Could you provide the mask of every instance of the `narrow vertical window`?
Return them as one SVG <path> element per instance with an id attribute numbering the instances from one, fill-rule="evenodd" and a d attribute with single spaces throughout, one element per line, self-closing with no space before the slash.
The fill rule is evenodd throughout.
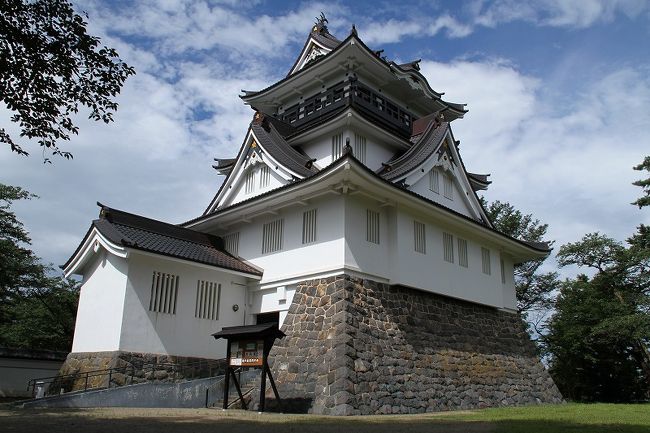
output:
<path id="1" fill-rule="evenodd" d="M 366 137 L 355 133 L 355 139 L 353 153 L 354 157 L 364 164 L 366 163 Z"/>
<path id="2" fill-rule="evenodd" d="M 219 283 L 201 280 L 198 280 L 197 283 L 195 303 L 195 318 L 214 320 L 219 320 L 219 310 L 221 291 L 221 284 Z"/>
<path id="3" fill-rule="evenodd" d="M 506 277 L 505 264 L 503 258 L 500 258 L 500 264 L 501 276 L 501 280 L 502 284 L 506 284 Z"/>
<path id="4" fill-rule="evenodd" d="M 246 174 L 245 179 L 245 194 L 249 194 L 253 192 L 255 188 L 254 180 L 255 174 L 253 170 L 251 170 Z"/>
<path id="5" fill-rule="evenodd" d="M 443 232 L 443 244 L 444 260 L 450 263 L 454 263 L 454 248 L 453 235 L 445 232 Z"/>
<path id="6" fill-rule="evenodd" d="M 313 209 L 303 213 L 302 239 L 303 244 L 311 243 L 316 241 L 316 227 L 317 209 Z"/>
<path id="7" fill-rule="evenodd" d="M 283 241 L 283 219 L 279 219 L 265 224 L 263 225 L 262 246 L 262 254 L 277 251 L 282 249 Z"/>
<path id="8" fill-rule="evenodd" d="M 342 132 L 341 134 L 337 134 L 333 136 L 332 137 L 332 160 L 335 160 L 341 157 L 343 149 L 343 137 Z"/>
<path id="9" fill-rule="evenodd" d="M 260 189 L 264 188 L 269 186 L 270 182 L 270 167 L 265 165 L 266 166 L 261 167 L 260 172 L 260 178 L 259 185 Z"/>
<path id="10" fill-rule="evenodd" d="M 415 251 L 426 255 L 426 239 L 425 224 L 414 220 L 414 247 Z"/>
<path id="11" fill-rule="evenodd" d="M 490 250 L 486 248 L 482 247 L 481 249 L 482 259 L 482 271 L 484 274 L 491 275 Z"/>
<path id="12" fill-rule="evenodd" d="M 467 240 L 459 238 L 457 239 L 458 247 L 458 261 L 459 265 L 467 268 L 468 266 L 468 247 Z"/>
<path id="13" fill-rule="evenodd" d="M 236 233 L 231 233 L 223 237 L 224 243 L 224 249 L 229 253 L 234 256 L 238 256 L 239 238 L 239 232 L 234 232 Z"/>
<path id="14" fill-rule="evenodd" d="M 437 194 L 439 194 L 439 172 L 438 170 L 434 168 L 429 173 L 429 189 L 433 192 Z"/>
<path id="15" fill-rule="evenodd" d="M 444 173 L 444 188 L 443 193 L 444 197 L 448 199 L 453 200 L 453 180 L 452 176 L 448 173 Z"/>
<path id="16" fill-rule="evenodd" d="M 149 306 L 149 311 L 168 314 L 176 314 L 176 305 L 178 294 L 179 276 L 165 273 L 158 272 L 154 271 L 152 281 Z"/>
<path id="17" fill-rule="evenodd" d="M 372 243 L 379 244 L 380 242 L 380 216 L 379 212 L 374 211 L 367 209 L 367 230 L 366 237 L 367 241 Z"/>

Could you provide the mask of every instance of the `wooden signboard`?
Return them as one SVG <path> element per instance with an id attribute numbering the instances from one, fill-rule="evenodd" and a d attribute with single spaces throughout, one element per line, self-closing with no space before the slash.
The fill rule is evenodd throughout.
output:
<path id="1" fill-rule="evenodd" d="M 263 364 L 263 360 L 264 340 L 239 340 L 230 342 L 230 353 L 229 366 L 246 367 L 261 367 Z"/>
<path id="2" fill-rule="evenodd" d="M 219 332 L 212 335 L 217 339 L 222 338 L 227 339 L 227 365 L 224 380 L 223 410 L 228 408 L 230 381 L 232 379 L 244 409 L 247 409 L 236 372 L 245 367 L 260 367 L 261 380 L 260 385 L 259 411 L 263 413 L 265 406 L 265 399 L 267 375 L 277 401 L 281 405 L 282 403 L 270 370 L 267 359 L 276 338 L 282 338 L 286 335 L 278 329 L 277 323 L 265 323 L 256 325 L 225 327 Z"/>

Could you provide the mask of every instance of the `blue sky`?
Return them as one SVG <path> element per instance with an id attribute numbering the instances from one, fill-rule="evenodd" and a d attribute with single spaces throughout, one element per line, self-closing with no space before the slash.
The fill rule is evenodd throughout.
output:
<path id="1" fill-rule="evenodd" d="M 650 152 L 650 2 L 643 0 L 609 0 L 366 2 L 348 2 L 128 1 L 77 0 L 75 5 L 89 14 L 89 28 L 138 70 L 136 76 L 129 79 L 119 98 L 120 108 L 113 124 L 103 125 L 79 118 L 80 134 L 61 147 L 74 153 L 73 161 L 55 160 L 53 165 L 43 165 L 40 151 L 32 145 L 30 158 L 21 158 L 4 149 L 0 152 L 1 182 L 23 186 L 42 198 L 17 205 L 18 214 L 32 234 L 35 251 L 47 261 L 59 265 L 72 253 L 98 211 L 95 201 L 176 224 L 202 213 L 223 179 L 211 168 L 212 158 L 235 156 L 253 112 L 237 98 L 241 89 L 259 90 L 284 76 L 297 56 L 317 15 L 322 11 L 328 16 L 330 31 L 343 40 L 354 22 L 363 41 L 392 59 L 406 61 L 422 58 L 422 70 L 435 90 L 445 93 L 446 100 L 468 104 L 469 114 L 452 125 L 469 171 L 492 174 L 487 199 L 508 201 L 550 225 L 549 236 L 558 246 L 598 230 L 623 241 L 641 221 L 650 225 L 650 212 L 629 205 L 642 192 L 630 183 L 642 175 L 630 169 Z M 13 130 L 6 114 L 0 106 L 2 125 Z"/>

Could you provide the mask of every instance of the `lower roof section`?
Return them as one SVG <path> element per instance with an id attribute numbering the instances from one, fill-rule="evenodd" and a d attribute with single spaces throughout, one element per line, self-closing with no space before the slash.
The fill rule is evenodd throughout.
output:
<path id="1" fill-rule="evenodd" d="M 99 219 L 93 221 L 90 228 L 74 253 L 62 267 L 67 275 L 79 272 L 91 252 L 100 244 L 109 251 L 123 257 L 127 256 L 130 249 L 183 260 L 237 272 L 258 279 L 263 272 L 226 252 L 222 239 L 216 236 L 107 207 L 98 203 L 101 208 Z"/>

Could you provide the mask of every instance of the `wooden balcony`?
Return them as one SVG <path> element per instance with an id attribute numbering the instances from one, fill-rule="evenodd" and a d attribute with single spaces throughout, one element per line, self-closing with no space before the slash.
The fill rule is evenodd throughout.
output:
<path id="1" fill-rule="evenodd" d="M 281 120 L 296 127 L 300 127 L 343 106 L 352 105 L 362 109 L 405 137 L 410 137 L 414 118 L 412 114 L 402 108 L 381 94 L 356 81 L 344 81 L 333 86 L 318 94 L 308 98 L 302 102 L 287 109 L 280 116 Z"/>

